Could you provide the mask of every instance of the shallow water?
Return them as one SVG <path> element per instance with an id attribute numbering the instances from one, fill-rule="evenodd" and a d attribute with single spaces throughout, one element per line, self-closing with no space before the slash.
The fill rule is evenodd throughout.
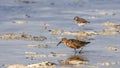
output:
<path id="1" fill-rule="evenodd" d="M 80 30 L 80 28 L 74 23 L 73 19 L 76 15 L 84 18 L 91 22 L 90 24 L 82 28 L 87 29 L 91 31 L 101 31 L 107 27 L 101 25 L 105 22 L 109 21 L 116 22 L 120 24 L 119 20 L 120 14 L 120 9 L 119 5 L 120 1 L 118 0 L 69 0 L 62 0 L 59 2 L 56 0 L 50 0 L 52 1 L 47 0 L 41 1 L 43 0 L 28 0 L 29 2 L 30 3 L 22 2 L 25 0 L 0 0 L 0 34 L 11 33 L 23 33 L 23 32 L 28 34 L 37 36 L 41 35 L 47 37 L 47 40 L 41 41 L 21 40 L 5 40 L 1 39 L 0 42 L 0 68 L 4 67 L 4 64 L 27 64 L 36 63 L 44 61 L 49 61 L 54 62 L 58 64 L 58 67 L 62 67 L 61 66 L 58 61 L 59 60 L 65 60 L 70 57 L 74 55 L 74 50 L 67 47 L 62 44 L 61 45 L 57 47 L 56 45 L 60 40 L 61 37 L 74 38 L 75 38 L 75 36 L 69 35 L 59 35 L 61 34 L 56 35 L 52 35 L 48 30 L 59 29 L 59 30 L 70 31 L 75 32 Z M 119 68 L 120 64 L 119 59 L 120 55 L 120 33 L 116 35 L 109 36 L 103 35 L 97 35 L 93 38 L 96 40 L 89 40 L 92 42 L 86 46 L 83 50 L 82 54 L 84 58 L 88 60 L 90 62 L 86 65 L 82 67 L 84 68 L 94 66 L 97 68 Z M 37 52 L 38 54 L 49 55 L 51 52 L 60 53 L 66 54 L 66 56 L 54 57 L 39 57 L 35 59 L 31 60 L 32 59 L 27 59 L 26 56 L 25 52 Z M 50 46 L 50 48 L 45 48 L 31 47 L 27 46 L 30 44 L 46 44 Z M 115 62 L 117 63 L 109 66 L 108 66 L 100 64 L 100 63 L 104 62 Z M 117 47 L 117 51 L 111 50 L 104 48 L 107 46 L 115 46 Z M 19 21 L 27 21 L 27 23 L 20 24 L 16 22 Z"/>

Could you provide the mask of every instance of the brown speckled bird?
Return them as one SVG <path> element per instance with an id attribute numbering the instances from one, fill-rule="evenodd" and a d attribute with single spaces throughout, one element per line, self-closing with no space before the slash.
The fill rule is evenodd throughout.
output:
<path id="1" fill-rule="evenodd" d="M 61 43 L 63 43 L 69 47 L 74 49 L 76 54 L 76 49 L 82 48 L 81 49 L 79 52 L 80 53 L 85 45 L 91 42 L 80 41 L 76 39 L 72 39 L 62 38 L 62 39 L 57 45 L 57 46 Z"/>
<path id="2" fill-rule="evenodd" d="M 74 20 L 78 25 L 79 26 L 83 26 L 89 23 L 91 23 L 83 18 L 79 18 L 77 15 L 76 17 L 75 15 Z"/>

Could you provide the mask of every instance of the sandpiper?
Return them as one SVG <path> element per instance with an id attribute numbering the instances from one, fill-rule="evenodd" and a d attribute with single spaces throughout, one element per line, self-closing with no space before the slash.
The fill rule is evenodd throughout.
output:
<path id="1" fill-rule="evenodd" d="M 79 18 L 77 15 L 76 17 L 75 15 L 74 20 L 78 25 L 79 26 L 83 26 L 89 23 L 91 23 L 83 18 Z"/>
<path id="2" fill-rule="evenodd" d="M 76 54 L 77 51 L 75 50 L 81 48 L 81 50 L 79 52 L 80 54 L 83 48 L 86 44 L 87 44 L 91 42 L 81 41 L 76 39 L 72 39 L 62 38 L 61 40 L 57 45 L 57 46 L 61 43 L 63 43 L 69 47 L 74 49 Z"/>

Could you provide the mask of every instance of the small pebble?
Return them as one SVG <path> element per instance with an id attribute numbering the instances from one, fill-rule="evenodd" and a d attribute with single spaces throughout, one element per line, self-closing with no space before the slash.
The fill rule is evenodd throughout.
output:
<path id="1" fill-rule="evenodd" d="M 19 20 L 17 21 L 13 21 L 13 23 L 20 24 L 27 24 L 29 22 L 25 21 L 20 20 L 22 21 Z"/>
<path id="2" fill-rule="evenodd" d="M 37 55 L 39 53 L 35 52 L 25 52 L 26 55 Z"/>
<path id="3" fill-rule="evenodd" d="M 51 47 L 46 44 L 31 44 L 27 45 L 27 46 L 35 48 L 49 48 Z"/>
<path id="4" fill-rule="evenodd" d="M 51 33 L 50 34 L 54 35 L 63 33 L 65 31 L 57 29 L 52 29 L 54 30 L 47 30 Z"/>
<path id="5" fill-rule="evenodd" d="M 106 46 L 105 48 L 112 51 L 117 51 L 118 49 L 118 47 L 112 46 Z"/>
<path id="6" fill-rule="evenodd" d="M 41 29 L 47 29 L 50 25 L 46 23 L 42 23 L 44 24 L 40 24 Z"/>
<path id="7" fill-rule="evenodd" d="M 102 62 L 97 64 L 100 64 L 98 65 L 107 66 L 112 66 L 118 64 L 117 62 Z"/>

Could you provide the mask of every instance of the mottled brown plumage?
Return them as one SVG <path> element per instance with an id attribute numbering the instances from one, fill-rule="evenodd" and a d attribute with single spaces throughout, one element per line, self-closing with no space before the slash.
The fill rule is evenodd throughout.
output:
<path id="1" fill-rule="evenodd" d="M 82 26 L 86 24 L 91 23 L 83 18 L 79 18 L 77 15 L 76 17 L 75 15 L 74 20 L 78 25 L 78 26 Z"/>
<path id="2" fill-rule="evenodd" d="M 76 49 L 77 49 L 81 48 L 80 52 L 79 50 L 80 53 L 83 48 L 81 47 L 83 47 L 87 44 L 91 42 L 80 41 L 75 39 L 71 39 L 63 38 L 62 39 L 57 45 L 57 46 L 61 43 L 63 43 L 69 47 L 74 49 L 76 53 Z"/>

